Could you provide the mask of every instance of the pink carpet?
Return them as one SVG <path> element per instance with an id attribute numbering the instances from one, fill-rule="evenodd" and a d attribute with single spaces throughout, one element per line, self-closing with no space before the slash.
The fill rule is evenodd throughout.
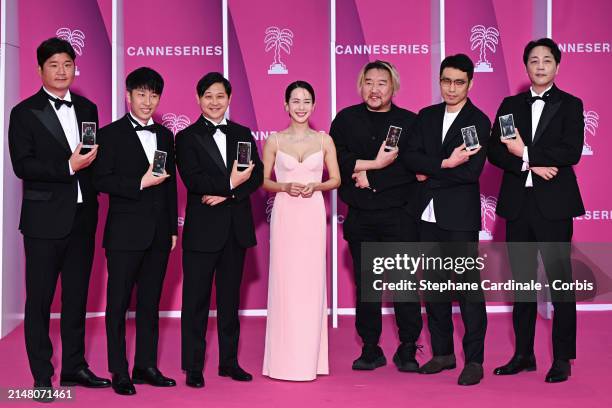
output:
<path id="1" fill-rule="evenodd" d="M 306 407 L 490 407 L 607 407 L 612 407 L 612 312 L 581 312 L 578 316 L 578 358 L 572 368 L 572 376 L 568 382 L 548 385 L 543 380 L 551 362 L 550 321 L 539 320 L 536 338 L 537 371 L 509 377 L 497 377 L 490 374 L 494 367 L 506 362 L 512 351 L 511 314 L 490 314 L 486 344 L 485 377 L 481 384 L 473 387 L 462 387 L 455 384 L 463 363 L 456 369 L 429 376 L 398 372 L 390 361 L 397 345 L 393 316 L 385 316 L 381 343 L 390 364 L 373 372 L 355 372 L 350 369 L 352 360 L 359 354 L 360 348 L 353 326 L 353 317 L 340 318 L 340 328 L 330 330 L 330 375 L 309 383 L 295 383 L 271 380 L 261 376 L 265 319 L 258 317 L 242 317 L 240 364 L 254 375 L 252 383 L 239 383 L 216 375 L 217 357 L 216 323 L 213 318 L 209 324 L 207 361 L 205 371 L 206 387 L 198 390 L 187 387 L 180 369 L 180 319 L 164 318 L 160 324 L 160 367 L 165 374 L 177 379 L 177 388 L 160 389 L 145 385 L 137 385 L 137 395 L 128 397 L 116 395 L 111 389 L 91 390 L 80 387 L 73 388 L 74 401 L 68 406 L 103 407 L 267 407 L 297 408 Z M 0 388 L 30 387 L 32 383 L 26 357 L 22 325 L 0 342 Z M 87 324 L 87 341 L 88 361 L 96 374 L 107 374 L 104 318 L 91 318 Z M 421 341 L 425 345 L 424 352 L 416 356 L 422 364 L 430 357 L 428 334 L 425 329 Z M 463 332 L 459 316 L 455 314 L 457 355 L 462 356 L 459 338 Z M 51 326 L 53 343 L 59 346 L 59 320 L 53 320 Z M 134 320 L 130 319 L 128 324 L 129 352 L 133 353 Z M 58 349 L 53 359 L 56 367 L 55 386 L 59 383 Z M 17 406 L 35 405 L 31 402 Z"/>

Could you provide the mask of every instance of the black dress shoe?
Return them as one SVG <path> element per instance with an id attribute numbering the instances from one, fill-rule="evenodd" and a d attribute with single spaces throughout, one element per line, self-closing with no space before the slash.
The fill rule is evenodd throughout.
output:
<path id="1" fill-rule="evenodd" d="M 240 366 L 237 365 L 233 367 L 220 367 L 218 372 L 219 376 L 227 377 L 231 377 L 234 381 L 252 381 L 252 375 L 242 369 Z"/>
<path id="2" fill-rule="evenodd" d="M 552 365 L 545 378 L 545 382 L 550 383 L 555 383 L 562 382 L 566 381 L 571 374 L 571 366 L 568 360 L 554 360 Z"/>
<path id="3" fill-rule="evenodd" d="M 201 371 L 188 371 L 190 370 L 186 371 L 186 385 L 190 387 L 196 388 L 200 388 L 204 387 L 205 384 L 203 375 Z"/>
<path id="4" fill-rule="evenodd" d="M 419 365 L 415 357 L 417 349 L 420 349 L 424 346 L 420 345 L 416 345 L 415 343 L 401 343 L 393 357 L 393 361 L 399 371 L 404 372 L 417 372 L 419 368 Z"/>
<path id="5" fill-rule="evenodd" d="M 120 395 L 132 395 L 136 394 L 135 388 L 128 374 L 113 374 L 112 381 L 112 387 L 115 392 Z"/>
<path id="6" fill-rule="evenodd" d="M 458 379 L 458 384 L 466 386 L 478 384 L 483 377 L 483 368 L 481 363 L 471 362 L 466 364 L 460 375 Z"/>
<path id="7" fill-rule="evenodd" d="M 98 377 L 88 368 L 84 368 L 72 374 L 66 374 L 62 373 L 60 377 L 60 386 L 73 386 L 78 385 L 90 388 L 105 388 L 111 386 L 111 381 L 108 379 Z"/>
<path id="8" fill-rule="evenodd" d="M 147 384 L 158 387 L 171 387 L 176 386 L 176 382 L 174 379 L 166 377 L 155 367 L 151 367 L 144 369 L 134 367 L 132 374 L 132 380 L 134 384 Z"/>
<path id="9" fill-rule="evenodd" d="M 418 371 L 419 373 L 424 374 L 434 374 L 438 373 L 442 371 L 456 368 L 456 360 L 454 354 L 447 355 L 439 356 L 434 356 L 431 360 L 424 364 Z"/>
<path id="10" fill-rule="evenodd" d="M 513 375 L 518 373 L 522 371 L 536 371 L 536 363 L 534 355 L 524 356 L 520 355 L 516 355 L 505 365 L 501 366 L 494 369 L 494 375 Z"/>
<path id="11" fill-rule="evenodd" d="M 56 399 L 53 395 L 54 391 L 52 385 L 50 377 L 49 379 L 35 380 L 33 387 L 35 391 L 33 398 L 33 400 L 43 403 L 48 403 L 52 402 Z"/>
<path id="12" fill-rule="evenodd" d="M 381 366 L 385 366 L 387 362 L 382 350 L 378 345 L 367 345 L 367 344 L 363 346 L 361 356 L 353 362 L 352 367 L 353 370 L 373 370 Z"/>

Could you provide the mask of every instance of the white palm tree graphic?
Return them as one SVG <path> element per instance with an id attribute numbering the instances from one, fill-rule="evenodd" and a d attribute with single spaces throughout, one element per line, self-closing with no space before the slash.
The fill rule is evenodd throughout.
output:
<path id="1" fill-rule="evenodd" d="M 283 68 L 281 69 L 286 69 L 285 65 L 281 60 L 281 50 L 290 55 L 290 48 L 293 44 L 293 39 L 294 35 L 292 31 L 286 28 L 282 29 L 275 26 L 266 27 L 264 42 L 266 45 L 265 52 L 267 52 L 274 48 L 274 60 L 271 67 L 278 66 Z"/>
<path id="2" fill-rule="evenodd" d="M 495 221 L 496 217 L 495 213 L 495 209 L 497 204 L 497 199 L 493 196 L 486 196 L 482 194 L 480 195 L 481 209 L 481 214 L 483 225 L 483 231 L 490 233 L 490 231 L 487 226 L 487 219 L 490 219 L 491 221 Z"/>
<path id="3" fill-rule="evenodd" d="M 80 56 L 82 55 L 82 50 L 85 45 L 84 41 L 85 35 L 82 31 L 77 29 L 72 31 L 68 28 L 64 27 L 60 28 L 56 31 L 56 36 L 61 39 L 63 39 L 67 41 L 71 44 L 74 49 L 76 54 Z"/>
<path id="4" fill-rule="evenodd" d="M 496 47 L 498 43 L 499 31 L 493 27 L 488 27 L 486 28 L 482 25 L 472 26 L 470 39 L 471 45 L 471 50 L 473 50 L 480 46 L 480 52 L 479 59 L 476 65 L 487 63 L 489 62 L 486 57 L 486 50 L 488 49 L 492 52 L 496 52 Z"/>
<path id="5" fill-rule="evenodd" d="M 598 126 L 599 122 L 599 116 L 597 112 L 593 111 L 584 111 L 584 139 L 583 154 L 592 154 L 592 150 L 591 146 L 587 143 L 586 138 L 587 133 L 591 135 L 591 136 L 595 136 Z"/>
<path id="6" fill-rule="evenodd" d="M 266 206 L 265 210 L 267 222 L 270 223 L 272 210 L 273 208 L 275 197 L 274 195 L 268 198 L 266 202 Z"/>
<path id="7" fill-rule="evenodd" d="M 173 113 L 165 113 L 162 117 L 162 124 L 166 127 L 171 130 L 174 135 L 180 131 L 184 129 L 191 124 L 190 120 L 187 116 L 183 115 L 177 115 Z"/>

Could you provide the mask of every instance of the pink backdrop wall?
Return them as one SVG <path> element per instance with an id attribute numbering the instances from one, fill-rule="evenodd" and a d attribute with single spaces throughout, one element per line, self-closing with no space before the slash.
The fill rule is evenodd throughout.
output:
<path id="1" fill-rule="evenodd" d="M 441 50 L 439 1 L 363 0 L 336 0 L 336 20 L 330 22 L 330 1 L 314 0 L 309 2 L 228 0 L 228 75 L 234 87 L 230 118 L 251 128 L 261 150 L 268 137 L 288 124 L 283 107 L 283 92 L 288 83 L 298 79 L 308 80 L 315 88 L 318 103 L 311 123 L 317 130 L 328 131 L 331 120 L 332 90 L 335 86 L 337 110 L 360 102 L 355 83 L 358 71 L 366 62 L 376 59 L 388 60 L 398 66 L 403 86 L 395 100 L 397 104 L 413 111 L 439 101 L 437 78 Z M 157 118 L 175 132 L 196 120 L 200 112 L 195 100 L 195 85 L 201 76 L 212 70 L 223 72 L 222 0 L 185 0 L 180 2 L 132 0 L 123 2 L 125 73 L 144 64 L 158 70 L 167 81 Z M 553 4 L 551 36 L 565 48 L 557 84 L 583 99 L 588 120 L 584 155 L 576 168 L 588 214 L 575 222 L 575 241 L 606 241 L 611 239 L 610 219 L 612 207 L 607 189 L 610 172 L 605 159 L 612 146 L 606 135 L 612 129 L 608 119 L 612 113 L 600 89 L 612 65 L 610 57 L 611 30 L 607 17 L 611 8 L 606 0 L 556 0 Z M 546 35 L 546 3 L 529 0 L 445 0 L 444 7 L 445 55 L 464 52 L 489 72 L 476 72 L 471 99 L 492 118 L 503 97 L 524 90 L 528 84 L 521 57 L 524 45 L 531 39 Z M 48 7 L 41 7 L 37 0 L 24 0 L 19 3 L 21 48 L 21 95 L 26 98 L 39 88 L 40 81 L 36 73 L 35 47 L 63 27 L 84 41 L 76 62 L 80 73 L 73 88 L 98 104 L 101 127 L 111 121 L 111 0 L 58 0 Z M 272 204 L 267 192 L 259 191 L 252 199 L 259 245 L 248 252 L 243 289 L 242 309 L 264 309 L 266 305 L 269 232 L 267 217 Z M 90 292 L 88 311 L 103 311 L 106 273 L 104 254 L 100 247 L 106 201 L 102 198 L 97 250 Z M 339 308 L 354 307 L 351 260 L 339 226 L 338 249 L 338 292 Z M 161 310 L 180 310 L 181 266 L 179 249 L 172 254 L 161 305 Z M 274 49 L 266 51 L 265 31 L 272 27 L 291 31 L 291 43 L 280 54 L 280 66 L 273 69 Z M 490 206 L 499 192 L 500 172 L 487 164 L 481 180 L 483 197 Z M 487 215 L 481 239 L 504 240 L 504 222 Z M 483 55 L 470 38 L 473 30 L 487 30 L 498 42 Z M 336 31 L 335 55 L 336 79 L 332 84 L 330 57 L 332 25 Z M 179 184 L 179 227 L 184 215 L 184 188 Z M 339 224 L 346 213 L 346 207 L 338 201 Z"/>

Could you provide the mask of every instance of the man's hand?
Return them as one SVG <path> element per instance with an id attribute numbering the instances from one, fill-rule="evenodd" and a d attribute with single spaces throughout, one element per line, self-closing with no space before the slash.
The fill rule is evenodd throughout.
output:
<path id="1" fill-rule="evenodd" d="M 362 189 L 366 188 L 370 188 L 369 180 L 368 180 L 366 171 L 361 171 L 353 173 L 352 178 L 355 182 L 355 186 Z"/>
<path id="2" fill-rule="evenodd" d="M 550 180 L 556 176 L 558 172 L 558 168 L 556 167 L 530 167 L 531 171 L 547 181 Z"/>
<path id="3" fill-rule="evenodd" d="M 428 178 L 428 176 L 423 174 L 416 174 L 416 177 L 419 182 L 423 182 L 427 180 Z"/>
<path id="4" fill-rule="evenodd" d="M 302 197 L 308 198 L 312 196 L 314 192 L 316 187 L 319 183 L 313 182 L 309 183 L 302 189 L 301 193 Z"/>
<path id="5" fill-rule="evenodd" d="M 203 195 L 201 200 L 202 204 L 205 204 L 210 206 L 214 206 L 219 204 L 223 202 L 227 199 L 227 197 L 208 195 Z"/>
<path id="6" fill-rule="evenodd" d="M 81 169 L 85 168 L 91 165 L 95 159 L 97 155 L 98 145 L 95 145 L 91 150 L 91 151 L 84 155 L 79 154 L 82 147 L 82 143 L 79 143 L 77 147 L 70 157 L 69 162 L 70 162 L 70 166 L 75 173 Z"/>
<path id="7" fill-rule="evenodd" d="M 176 235 L 172 235 L 172 238 L 171 251 L 175 249 L 177 241 L 178 236 Z"/>
<path id="8" fill-rule="evenodd" d="M 141 179 L 141 188 L 143 189 L 160 184 L 171 176 L 164 171 L 164 174 L 160 176 L 153 175 L 152 171 L 153 165 L 151 164 L 146 172 Z"/>
<path id="9" fill-rule="evenodd" d="M 282 191 L 289 194 L 291 196 L 296 197 L 300 195 L 306 186 L 306 185 L 299 183 L 293 182 L 289 182 L 287 183 L 283 183 L 282 187 Z"/>
<path id="10" fill-rule="evenodd" d="M 516 129 L 515 127 L 516 137 L 511 139 L 507 139 L 501 138 L 501 142 L 506 145 L 507 148 L 510 153 L 522 159 L 525 146 L 517 127 Z"/>
<path id="11" fill-rule="evenodd" d="M 237 166 L 237 162 L 238 161 L 234 160 L 230 177 L 231 184 L 234 189 L 248 180 L 250 177 L 254 168 L 254 164 L 252 160 L 248 166 L 243 171 L 239 171 Z"/>
<path id="12" fill-rule="evenodd" d="M 470 156 L 477 154 L 480 150 L 482 146 L 480 146 L 477 148 L 469 151 L 465 149 L 465 143 L 464 143 L 453 150 L 452 155 L 448 158 L 443 160 L 441 166 L 443 168 L 453 168 L 463 164 L 468 161 Z"/>
<path id="13" fill-rule="evenodd" d="M 385 151 L 386 144 L 383 142 L 380 148 L 374 161 L 376 169 L 381 169 L 386 167 L 394 162 L 397 157 L 399 153 L 399 149 L 395 148 L 389 151 Z"/>

